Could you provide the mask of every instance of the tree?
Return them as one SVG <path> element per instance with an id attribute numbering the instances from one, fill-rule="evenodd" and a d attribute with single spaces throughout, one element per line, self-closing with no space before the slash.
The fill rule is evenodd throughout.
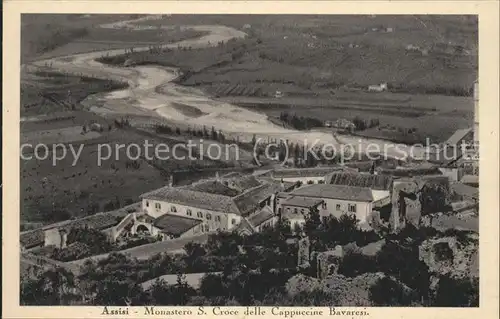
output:
<path id="1" fill-rule="evenodd" d="M 63 268 L 58 268 L 46 271 L 36 278 L 32 279 L 22 280 L 21 282 L 20 301 L 22 305 L 69 305 L 75 302 L 79 298 L 75 290 L 76 288 L 74 275 L 70 272 Z"/>
<path id="2" fill-rule="evenodd" d="M 365 273 L 377 272 L 377 266 L 374 258 L 359 253 L 353 252 L 345 255 L 342 260 L 339 266 L 338 272 L 343 275 L 347 277 L 355 277 Z"/>
<path id="3" fill-rule="evenodd" d="M 212 126 L 211 132 L 211 136 L 212 140 L 216 141 L 218 140 L 218 136 L 216 131 L 214 127 Z"/>
<path id="4" fill-rule="evenodd" d="M 443 274 L 439 279 L 438 288 L 432 304 L 437 307 L 479 307 L 479 282 L 477 278 L 473 279 L 466 278 L 460 279 L 453 278 Z"/>
<path id="5" fill-rule="evenodd" d="M 212 298 L 220 296 L 226 296 L 226 291 L 227 293 L 226 287 L 220 275 L 212 274 L 206 274 L 202 279 L 200 287 L 200 292 L 203 296 L 208 298 Z"/>
<path id="6" fill-rule="evenodd" d="M 422 215 L 426 215 L 438 212 L 443 212 L 448 210 L 447 191 L 443 185 L 433 185 L 425 184 L 421 191 L 420 201 L 422 209 Z"/>
<path id="7" fill-rule="evenodd" d="M 206 255 L 206 251 L 203 247 L 203 246 L 197 243 L 190 243 L 192 242 L 188 243 L 184 246 L 184 250 L 186 251 L 186 255 L 184 258 L 187 268 L 190 272 L 195 272 L 200 271 L 200 264 L 201 266 L 203 261 L 202 258 Z"/>
<path id="8" fill-rule="evenodd" d="M 256 136 L 257 135 L 253 134 L 251 143 L 253 147 L 255 146 L 257 142 Z"/>
<path id="9" fill-rule="evenodd" d="M 304 232 L 311 240 L 317 240 L 319 237 L 318 232 L 321 225 L 322 225 L 320 216 L 319 211 L 317 207 L 313 207 L 305 217 Z"/>
<path id="10" fill-rule="evenodd" d="M 377 281 L 374 285 L 370 287 L 369 292 L 370 298 L 376 306 L 409 306 L 413 303 L 417 301 L 415 294 L 399 282 L 389 277 L 384 277 L 377 280 Z"/>
<path id="11" fill-rule="evenodd" d="M 359 117 L 357 115 L 352 121 L 356 129 L 357 130 L 361 131 L 366 129 L 366 122 Z"/>

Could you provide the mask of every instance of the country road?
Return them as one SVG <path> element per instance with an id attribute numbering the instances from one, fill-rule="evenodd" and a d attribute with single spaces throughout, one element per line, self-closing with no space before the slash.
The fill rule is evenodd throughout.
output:
<path id="1" fill-rule="evenodd" d="M 197 126 L 215 127 L 223 131 L 240 135 L 241 140 L 251 139 L 254 134 L 266 141 L 268 138 L 287 140 L 302 144 L 312 144 L 327 145 L 331 148 L 340 149 L 339 141 L 331 133 L 318 131 L 298 131 L 284 128 L 269 121 L 266 115 L 224 102 L 214 100 L 198 89 L 180 86 L 171 82 L 180 74 L 176 69 L 157 66 L 119 67 L 101 64 L 95 60 L 103 56 L 114 56 L 124 54 L 125 49 L 116 49 L 79 54 L 36 61 L 33 65 L 71 74 L 80 74 L 94 77 L 125 81 L 130 85 L 127 89 L 91 96 L 83 102 L 91 105 L 91 110 L 97 113 L 102 112 L 128 113 L 156 115 L 177 122 Z M 181 27 L 209 33 L 197 38 L 187 39 L 180 42 L 162 45 L 169 48 L 186 47 L 198 48 L 216 46 L 218 42 L 247 36 L 244 32 L 223 25 L 196 25 Z M 138 22 L 159 18 L 156 16 L 149 16 L 138 19 L 102 25 L 101 28 L 126 28 L 130 29 L 167 28 L 172 26 L 150 26 L 133 24 Z M 387 142 L 374 139 L 356 138 L 356 142 L 364 152 L 368 144 L 376 144 L 380 150 Z M 150 47 L 135 47 L 133 52 L 147 51 Z M 390 156 L 402 156 L 391 148 L 388 152 Z M 414 155 L 422 154 L 423 150 L 413 150 Z M 99 107 L 92 106 L 97 99 Z M 350 143 L 350 139 L 344 139 L 343 143 Z M 405 146 L 401 147 L 405 152 Z"/>

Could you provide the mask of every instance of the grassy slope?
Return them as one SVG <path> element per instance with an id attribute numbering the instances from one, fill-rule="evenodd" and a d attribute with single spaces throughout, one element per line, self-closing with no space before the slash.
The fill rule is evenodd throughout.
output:
<path id="1" fill-rule="evenodd" d="M 144 30 L 138 31 L 107 29 L 96 28 L 100 24 L 137 18 L 140 15 L 85 15 L 31 14 L 22 16 L 21 59 L 23 63 L 36 59 L 52 57 L 100 50 L 128 48 L 140 45 L 148 45 L 175 42 L 188 38 L 200 36 L 205 33 L 192 30 L 181 30 L 175 28 L 171 30 Z"/>
<path id="2" fill-rule="evenodd" d="M 88 36 L 94 27 L 99 24 L 128 19 L 132 19 L 138 15 L 92 15 L 88 16 L 79 14 L 23 14 L 21 20 L 21 59 L 22 63 L 32 60 L 59 47 L 78 39 Z"/>

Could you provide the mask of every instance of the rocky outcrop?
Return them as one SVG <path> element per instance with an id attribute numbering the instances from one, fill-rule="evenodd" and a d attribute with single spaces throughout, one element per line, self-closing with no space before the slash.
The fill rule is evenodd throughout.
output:
<path id="1" fill-rule="evenodd" d="M 337 302 L 339 306 L 374 306 L 373 302 L 370 298 L 370 288 L 374 286 L 380 279 L 389 277 L 379 271 L 378 273 L 367 273 L 353 278 L 349 278 L 338 274 L 328 276 L 321 280 L 301 274 L 291 277 L 285 286 L 287 292 L 290 296 L 294 296 L 302 292 L 309 293 L 315 290 L 319 290 L 332 295 L 338 298 Z M 411 291 L 408 287 L 402 285 L 406 290 Z"/>
<path id="2" fill-rule="evenodd" d="M 337 274 L 340 264 L 345 256 L 351 254 L 358 254 L 373 257 L 377 255 L 382 249 L 386 242 L 385 240 L 379 240 L 381 241 L 374 242 L 362 247 L 358 247 L 356 243 L 350 243 L 343 246 L 337 245 L 334 250 L 322 252 L 315 253 L 317 264 L 317 274 L 318 278 L 323 279 L 330 275 Z"/>
<path id="3" fill-rule="evenodd" d="M 478 234 L 471 233 L 453 237 L 445 237 L 425 240 L 419 247 L 419 257 L 429 268 L 429 272 L 439 275 L 447 275 L 454 278 L 475 277 L 479 277 L 479 258 L 478 251 L 479 249 Z"/>
<path id="4" fill-rule="evenodd" d="M 332 274 L 336 274 L 340 265 L 340 263 L 344 255 L 343 247 L 339 245 L 340 246 L 336 246 L 335 250 L 328 251 L 322 252 L 317 253 L 316 257 L 317 261 L 317 274 L 318 278 L 322 279 Z"/>
<path id="5" fill-rule="evenodd" d="M 310 241 L 308 237 L 306 237 L 299 240 L 298 245 L 298 267 L 302 268 L 306 268 L 309 267 L 310 263 L 309 261 L 310 257 Z"/>
<path id="6" fill-rule="evenodd" d="M 449 206 L 451 202 L 451 194 L 449 180 L 446 176 L 427 176 L 411 179 L 399 180 L 393 183 L 392 198 L 391 197 L 392 209 L 390 223 L 393 230 L 403 229 L 406 223 L 411 223 L 414 227 L 419 227 L 421 223 L 421 217 L 431 211 L 437 209 L 443 209 Z M 435 193 L 435 197 L 430 195 Z"/>

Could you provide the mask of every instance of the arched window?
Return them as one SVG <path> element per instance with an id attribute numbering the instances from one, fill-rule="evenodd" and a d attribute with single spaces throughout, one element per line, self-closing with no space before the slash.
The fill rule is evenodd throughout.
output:
<path id="1" fill-rule="evenodd" d="M 146 207 L 149 207 L 149 201 L 146 201 Z"/>
<path id="2" fill-rule="evenodd" d="M 215 221 L 220 222 L 221 221 L 221 217 L 220 216 L 216 216 L 215 219 Z"/>
<path id="3" fill-rule="evenodd" d="M 206 219 L 209 220 L 213 219 L 212 218 L 211 214 L 209 213 L 206 214 Z"/>
<path id="4" fill-rule="evenodd" d="M 188 216 L 192 216 L 192 211 L 189 209 L 187 209 L 187 212 L 186 212 Z"/>
<path id="5" fill-rule="evenodd" d="M 202 212 L 198 212 L 197 215 L 197 217 L 202 218 L 203 218 L 203 213 Z"/>
<path id="6" fill-rule="evenodd" d="M 171 212 L 177 212 L 176 207 L 175 206 L 171 206 Z"/>
<path id="7" fill-rule="evenodd" d="M 356 213 L 357 209 L 356 204 L 348 204 L 348 211 L 352 213 Z"/>

